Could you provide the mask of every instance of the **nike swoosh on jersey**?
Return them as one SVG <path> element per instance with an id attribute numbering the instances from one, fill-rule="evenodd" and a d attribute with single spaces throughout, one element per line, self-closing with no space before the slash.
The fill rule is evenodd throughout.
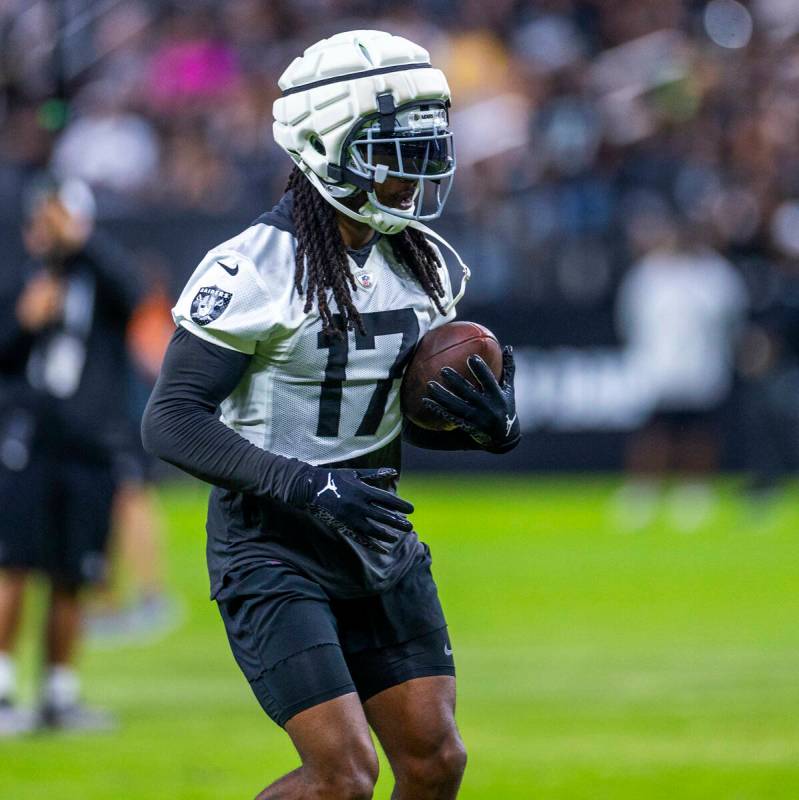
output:
<path id="1" fill-rule="evenodd" d="M 237 275 L 239 271 L 239 267 L 237 263 L 233 268 L 224 263 L 219 260 L 219 265 L 227 272 L 232 276 Z"/>

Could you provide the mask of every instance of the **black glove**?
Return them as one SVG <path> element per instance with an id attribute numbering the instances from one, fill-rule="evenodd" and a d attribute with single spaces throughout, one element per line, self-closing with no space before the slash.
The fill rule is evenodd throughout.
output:
<path id="1" fill-rule="evenodd" d="M 332 469 L 311 466 L 298 482 L 298 486 L 291 500 L 294 504 L 304 509 L 330 529 L 354 540 L 368 549 L 384 554 L 390 552 L 390 548 L 399 538 L 400 533 L 408 533 L 414 528 L 405 515 L 413 512 L 414 506 L 384 488 L 393 485 L 398 473 L 392 468 L 368 469 Z"/>
<path id="2" fill-rule="evenodd" d="M 421 401 L 424 406 L 439 417 L 453 424 L 465 432 L 484 449 L 497 453 L 504 453 L 514 448 L 521 438 L 520 427 L 515 407 L 514 383 L 515 367 L 511 346 L 503 348 L 503 374 L 501 384 L 495 377 L 488 365 L 477 355 L 470 356 L 467 363 L 481 389 L 476 389 L 471 383 L 450 367 L 443 368 L 440 374 L 448 389 L 434 381 L 428 383 L 428 397 Z"/>

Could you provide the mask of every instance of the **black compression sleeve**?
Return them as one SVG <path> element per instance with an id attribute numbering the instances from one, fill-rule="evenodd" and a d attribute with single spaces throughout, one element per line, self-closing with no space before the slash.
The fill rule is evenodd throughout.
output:
<path id="1" fill-rule="evenodd" d="M 219 405 L 239 384 L 248 368 L 251 356 L 209 343 L 179 327 L 172 338 L 157 381 L 142 419 L 142 440 L 147 451 L 205 481 L 227 489 L 289 501 L 295 480 L 307 466 L 304 462 L 270 453 L 253 445 L 220 421 L 216 415 Z"/>

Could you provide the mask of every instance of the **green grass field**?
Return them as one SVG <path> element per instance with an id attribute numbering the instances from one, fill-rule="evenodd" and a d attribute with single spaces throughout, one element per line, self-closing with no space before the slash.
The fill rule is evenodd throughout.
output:
<path id="1" fill-rule="evenodd" d="M 593 800 L 653 800 L 798 798 L 799 791 L 799 506 L 789 493 L 763 519 L 744 505 L 733 483 L 719 485 L 722 500 L 711 522 L 693 534 L 675 533 L 663 520 L 634 535 L 614 531 L 607 511 L 613 480 L 433 477 L 406 478 L 403 493 L 416 503 L 415 524 L 433 550 L 435 572 L 448 616 L 459 672 L 459 722 L 471 756 L 461 795 L 462 799 L 583 798 Z M 5 800 L 247 800 L 272 779 L 297 765 L 289 740 L 262 713 L 232 659 L 215 607 L 208 601 L 204 556 L 204 493 L 194 487 L 165 490 L 163 499 L 170 526 L 169 559 L 174 588 L 185 608 L 185 624 L 162 641 L 110 650 L 88 649 L 83 660 L 89 701 L 111 707 L 123 721 L 118 734 L 76 737 L 52 736 L 0 743 L 0 799 Z M 388 799 L 392 782 L 385 764 L 375 797 Z M 33 643 L 28 635 L 24 652 L 30 662 Z"/>

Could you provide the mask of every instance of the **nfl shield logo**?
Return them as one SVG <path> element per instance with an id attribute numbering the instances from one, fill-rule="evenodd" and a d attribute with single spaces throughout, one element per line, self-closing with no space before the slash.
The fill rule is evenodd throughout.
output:
<path id="1" fill-rule="evenodd" d="M 202 287 L 197 294 L 192 302 L 191 309 L 191 317 L 193 321 L 202 326 L 206 325 L 219 317 L 226 310 L 232 297 L 232 293 L 220 289 L 215 286 L 210 287 Z"/>
<path id="2" fill-rule="evenodd" d="M 364 272 L 366 273 L 361 273 L 355 276 L 356 280 L 363 288 L 367 289 L 371 289 L 374 285 L 372 273 Z"/>

